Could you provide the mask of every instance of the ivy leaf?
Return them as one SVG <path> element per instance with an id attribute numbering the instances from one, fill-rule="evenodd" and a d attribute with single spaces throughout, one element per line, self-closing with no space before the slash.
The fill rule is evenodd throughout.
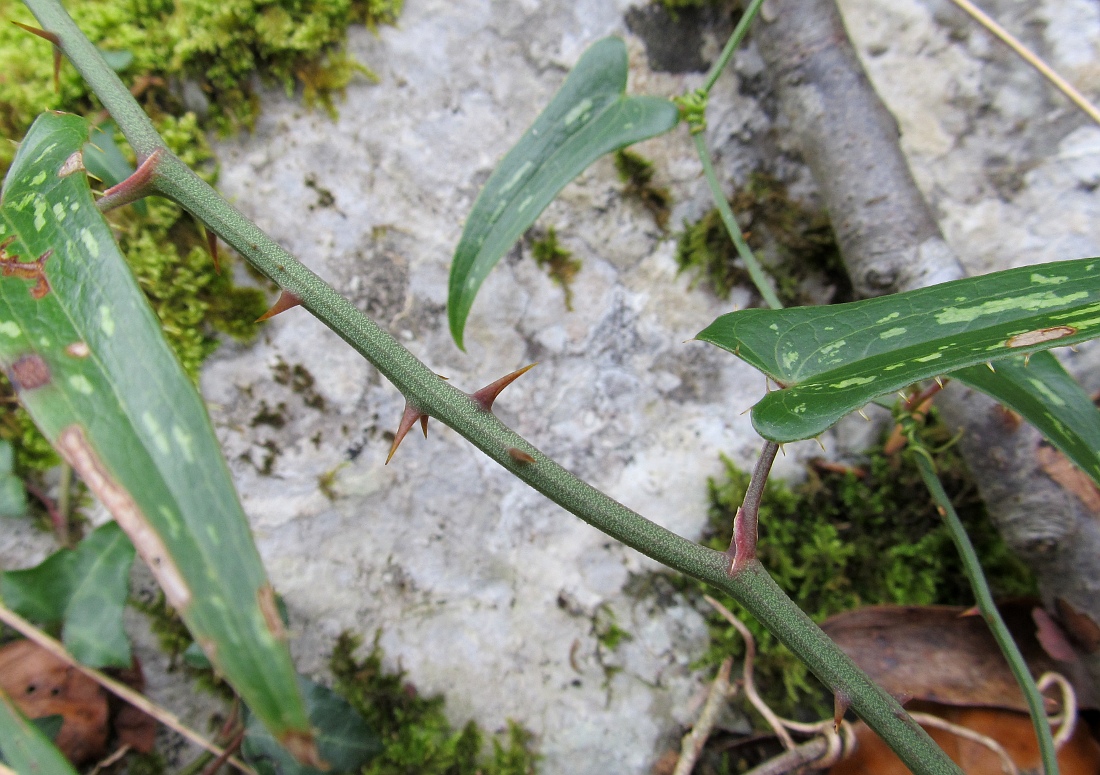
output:
<path id="1" fill-rule="evenodd" d="M 280 740 L 306 761 L 314 758 L 312 735 L 270 586 L 203 402 L 165 341 L 157 321 L 95 205 L 82 168 L 82 150 L 88 138 L 88 122 L 75 116 L 47 112 L 38 118 L 22 142 L 0 193 L 0 244 L 4 245 L 0 278 L 0 363 L 36 425 L 113 515 L 158 579 L 167 597 L 218 670 Z"/>
<path id="2" fill-rule="evenodd" d="M 357 711 L 342 697 L 326 687 L 299 675 L 299 684 L 305 699 L 310 722 L 314 728 L 321 757 L 330 767 L 329 773 L 356 773 L 383 750 L 382 741 Z M 261 725 L 257 723 L 253 714 L 248 714 L 245 735 L 241 748 L 242 757 L 262 775 L 321 775 L 321 770 L 300 764 L 292 759 Z"/>
<path id="3" fill-rule="evenodd" d="M 626 47 L 620 38 L 610 37 L 597 41 L 584 53 L 555 97 L 494 171 L 474 205 L 453 258 L 449 283 L 448 314 L 451 333 L 462 350 L 464 327 L 477 292 L 488 273 L 565 186 L 602 155 L 671 130 L 679 120 L 678 108 L 670 101 L 655 97 L 625 95 L 628 71 Z"/>
<path id="4" fill-rule="evenodd" d="M 1064 369 L 1051 352 L 1037 353 L 1028 360 L 1018 357 L 997 360 L 995 373 L 984 366 L 976 366 L 954 372 L 949 375 L 991 396 L 1018 413 L 1041 432 L 1051 443 L 1100 485 L 1100 411 L 1081 387 Z"/>
<path id="5" fill-rule="evenodd" d="M 8 695 L 0 690 L 0 752 L 2 760 L 17 773 L 48 773 L 52 775 L 76 775 L 76 771 L 65 757 L 38 726 L 25 718 Z"/>
<path id="6" fill-rule="evenodd" d="M 745 310 L 721 316 L 697 336 L 729 351 L 764 372 L 784 388 L 770 393 L 752 409 L 753 426 L 764 438 L 784 442 L 813 437 L 875 397 L 897 391 L 917 381 L 1002 358 L 1073 344 L 1100 335 L 1100 259 L 1083 259 L 1009 270 L 900 294 L 827 307 L 806 307 L 783 310 Z"/>
<path id="7" fill-rule="evenodd" d="M 14 461 L 13 449 L 9 442 L 0 439 L 0 517 L 18 517 L 25 514 L 27 507 L 26 492 L 22 481 L 13 473 Z"/>
<path id="8" fill-rule="evenodd" d="M 130 645 L 123 625 L 123 612 L 128 595 L 128 581 L 135 549 L 117 524 L 111 521 L 97 529 L 81 542 L 75 550 L 61 549 L 33 568 L 7 572 L 0 576 L 0 592 L 7 605 L 22 616 L 44 625 L 62 623 L 62 641 L 77 660 L 92 667 L 129 667 L 131 663 Z"/>

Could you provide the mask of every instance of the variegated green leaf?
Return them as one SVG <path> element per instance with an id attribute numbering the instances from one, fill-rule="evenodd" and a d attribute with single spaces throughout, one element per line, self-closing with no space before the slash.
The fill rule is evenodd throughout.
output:
<path id="1" fill-rule="evenodd" d="M 76 775 L 76 771 L 60 751 L 35 724 L 27 720 L 7 695 L 0 689 L 0 753 L 4 762 L 19 775 Z"/>
<path id="2" fill-rule="evenodd" d="M 994 397 L 1033 425 L 1056 447 L 1100 485 L 1100 411 L 1081 387 L 1064 369 L 1052 353 L 1042 352 L 1027 359 L 1020 357 L 997 360 L 994 371 L 984 366 L 976 366 L 954 372 L 950 376 Z"/>
<path id="3" fill-rule="evenodd" d="M 678 108 L 663 98 L 625 95 L 628 71 L 626 47 L 620 38 L 610 37 L 597 41 L 584 53 L 555 97 L 491 175 L 470 213 L 452 262 L 449 285 L 448 314 L 452 335 L 461 349 L 465 323 L 478 290 L 488 273 L 564 187 L 600 156 L 644 139 L 670 131 L 679 120 Z"/>
<path id="4" fill-rule="evenodd" d="M 97 529 L 84 539 L 75 550 L 61 549 L 33 568 L 0 574 L 0 596 L 9 608 L 39 625 L 62 624 L 62 641 L 71 654 L 79 661 L 92 667 L 129 667 L 132 661 L 129 643 L 123 625 L 123 612 L 128 596 L 129 575 L 134 556 L 133 546 L 116 523 L 110 522 Z"/>
<path id="5" fill-rule="evenodd" d="M 771 377 L 784 389 L 772 391 L 752 409 L 753 425 L 763 437 L 782 442 L 813 437 L 876 396 L 893 392 L 917 381 L 1005 357 L 1027 354 L 1096 337 L 1100 332 L 1100 259 L 1083 259 L 1009 270 L 901 294 L 828 307 L 807 307 L 784 310 L 744 310 L 719 317 L 697 337 L 729 350 Z"/>
<path id="6" fill-rule="evenodd" d="M 88 123 L 73 115 L 43 114 L 24 138 L 0 195 L 0 242 L 4 247 L 0 293 L 0 363 L 36 424 L 114 516 L 158 579 L 167 596 L 213 663 L 281 742 L 306 761 L 314 759 L 312 734 L 268 581 L 202 401 L 165 342 L 155 318 L 95 206 L 81 166 L 81 150 L 88 137 Z"/>

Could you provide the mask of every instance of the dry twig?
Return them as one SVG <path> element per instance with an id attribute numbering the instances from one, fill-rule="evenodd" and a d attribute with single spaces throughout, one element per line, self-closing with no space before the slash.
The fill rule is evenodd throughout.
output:
<path id="1" fill-rule="evenodd" d="M 737 691 L 730 686 L 729 678 L 733 661 L 732 657 L 727 657 L 722 663 L 708 693 L 706 701 L 698 719 L 690 732 L 683 737 L 680 757 L 675 768 L 673 775 L 690 775 L 695 764 L 704 747 L 721 711 L 724 702 Z"/>

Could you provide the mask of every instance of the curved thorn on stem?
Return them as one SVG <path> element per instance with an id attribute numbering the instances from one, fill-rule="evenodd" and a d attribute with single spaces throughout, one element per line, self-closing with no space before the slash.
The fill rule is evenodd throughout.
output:
<path id="1" fill-rule="evenodd" d="M 407 401 L 406 402 L 405 408 L 385 463 L 387 466 L 401 442 L 416 422 L 420 421 L 425 438 L 427 437 L 427 429 L 428 415 Z"/>
<path id="2" fill-rule="evenodd" d="M 471 394 L 471 398 L 484 410 L 491 412 L 494 401 L 500 393 L 505 388 L 529 370 L 535 367 L 538 363 L 532 363 L 501 378 Z"/>
<path id="3" fill-rule="evenodd" d="M 285 290 L 281 290 L 276 302 L 263 314 L 255 322 L 262 322 L 268 320 L 281 313 L 300 305 L 301 301 L 296 295 Z"/>

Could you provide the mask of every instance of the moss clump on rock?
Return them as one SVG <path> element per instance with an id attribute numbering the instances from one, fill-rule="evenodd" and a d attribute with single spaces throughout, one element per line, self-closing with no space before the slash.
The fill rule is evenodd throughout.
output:
<path id="1" fill-rule="evenodd" d="M 746 186 L 728 202 L 744 232 L 746 241 L 776 281 L 778 295 L 785 305 L 851 301 L 852 292 L 827 215 L 824 211 L 791 198 L 784 183 L 765 173 L 753 172 Z M 735 287 L 751 285 L 751 280 L 716 209 L 712 209 L 694 223 L 685 222 L 683 231 L 678 235 L 676 259 L 680 269 L 693 275 L 693 285 L 708 285 L 719 298 L 726 299 Z M 813 285 L 823 286 L 825 293 L 812 294 Z"/>
<path id="2" fill-rule="evenodd" d="M 445 716 L 443 696 L 423 697 L 406 681 L 403 671 L 388 672 L 382 668 L 382 656 L 377 637 L 366 657 L 358 658 L 354 654 L 362 642 L 358 637 L 345 632 L 337 640 L 330 662 L 330 668 L 336 680 L 335 690 L 346 698 L 383 740 L 384 751 L 363 770 L 364 775 L 529 775 L 536 772 L 537 755 L 532 752 L 532 736 L 518 724 L 509 723 L 506 734 L 492 737 L 492 754 L 484 751 L 484 735 L 475 722 L 470 721 L 460 730 L 455 730 Z"/>
<path id="3" fill-rule="evenodd" d="M 774 480 L 768 482 L 761 506 L 758 554 L 760 561 L 795 602 L 816 622 L 858 606 L 878 604 L 973 604 L 973 598 L 956 550 L 915 465 L 904 454 L 886 455 L 881 446 L 868 451 L 864 463 L 846 470 L 809 467 L 806 481 L 792 487 Z M 831 715 L 832 698 L 800 662 L 737 603 L 696 581 L 684 578 L 674 582 L 696 600 L 710 627 L 711 643 L 699 665 L 712 668 L 728 655 L 743 655 L 743 644 L 737 632 L 700 599 L 703 593 L 714 595 L 750 627 L 760 648 L 754 675 L 763 695 L 780 714 L 795 717 L 811 712 L 821 718 Z M 937 456 L 937 468 L 976 549 L 994 594 L 1006 597 L 1036 594 L 1034 575 L 1009 550 L 994 529 L 960 456 L 951 448 Z M 704 544 L 723 552 L 729 545 L 733 519 L 751 477 L 726 458 L 723 478 L 709 481 L 710 527 Z M 929 449 L 948 443 L 950 437 L 943 425 L 931 425 L 921 432 Z"/>

